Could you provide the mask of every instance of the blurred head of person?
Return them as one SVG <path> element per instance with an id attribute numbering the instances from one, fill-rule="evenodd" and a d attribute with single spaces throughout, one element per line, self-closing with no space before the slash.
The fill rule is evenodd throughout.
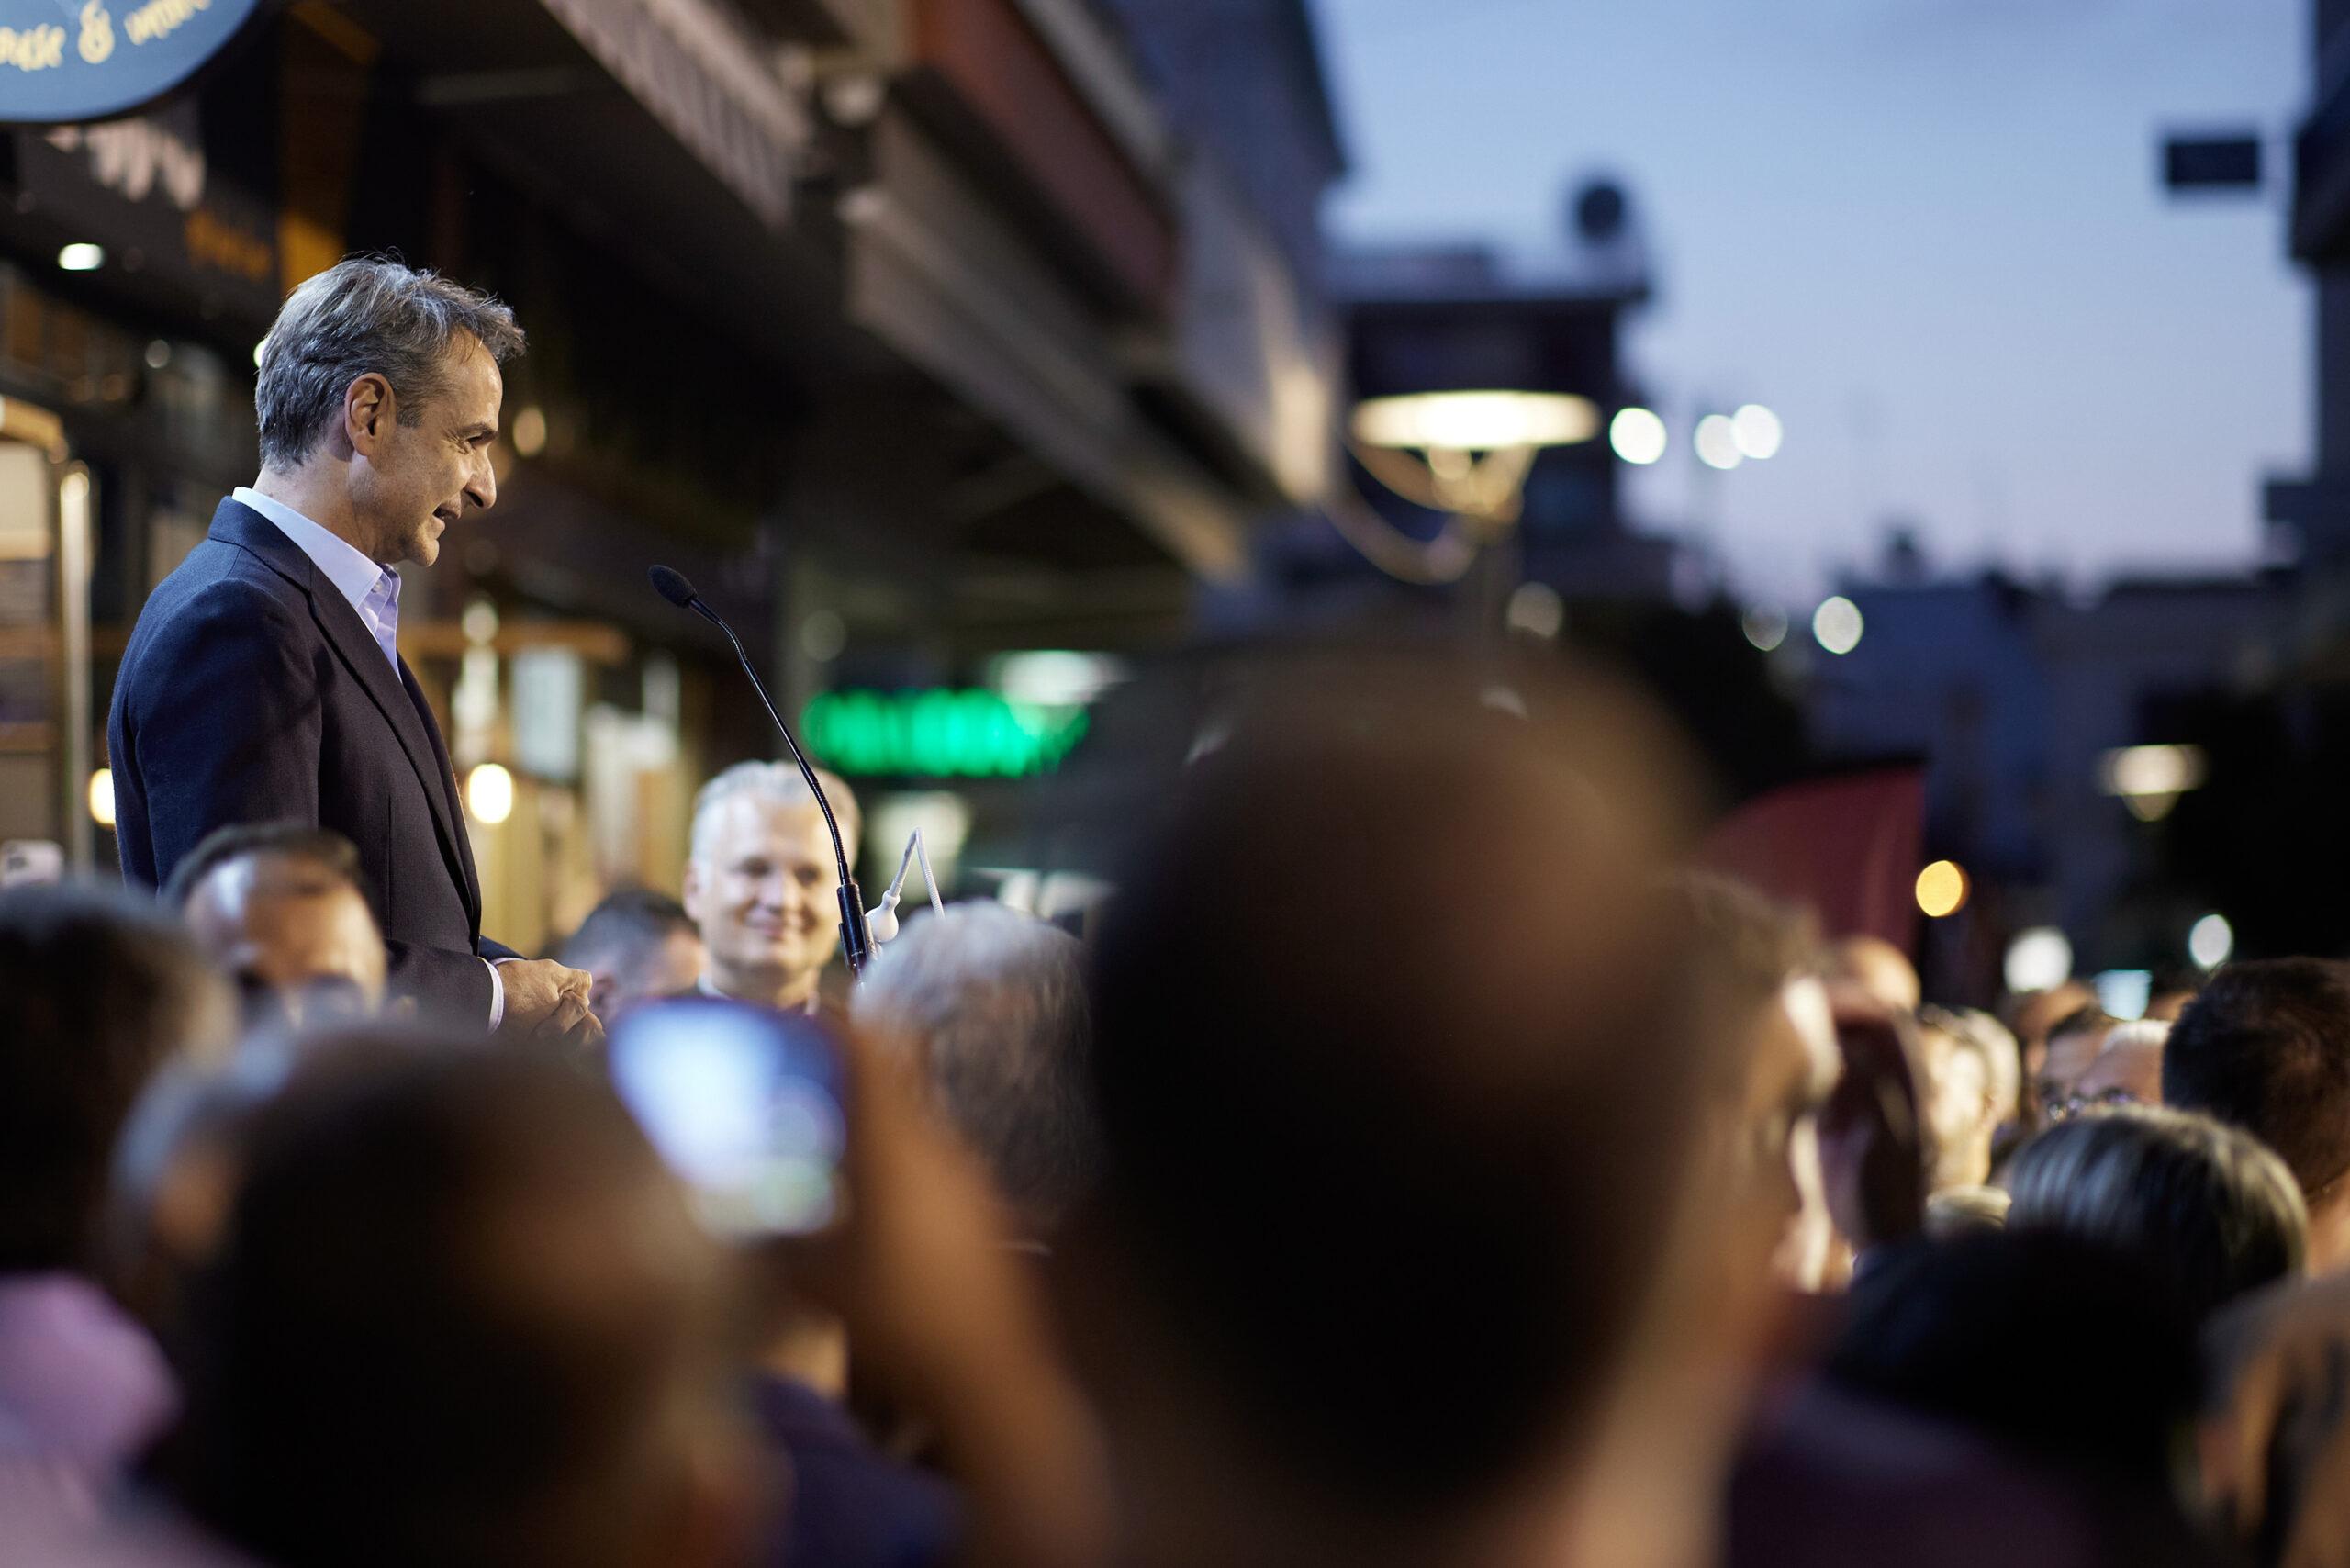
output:
<path id="1" fill-rule="evenodd" d="M 82 1518 L 172 1419 L 178 1402 L 160 1348 L 110 1299 L 117 1283 L 105 1246 L 106 1165 L 141 1086 L 175 1060 L 207 1060 L 223 1052 L 234 1031 L 233 1002 L 177 926 L 149 901 L 78 886 L 30 885 L 0 892 L 0 1559 L 49 1562 L 25 1540 L 25 1528 L 54 1513 Z"/>
<path id="2" fill-rule="evenodd" d="M 987 1164 L 1001 1192 L 1034 1235 L 1047 1235 L 1096 1178 L 1101 1156 L 1088 1080 L 1092 1035 L 1081 944 L 1065 931 L 999 903 L 972 902 L 916 918 L 877 956 L 854 999 L 854 1016 L 901 1031 L 921 1053 L 926 1078 L 947 1121 Z"/>
<path id="3" fill-rule="evenodd" d="M 1833 987 L 1850 988 L 1885 1010 L 1897 1014 L 1915 1013 L 1922 998 L 1919 975 L 1907 954 L 1894 943 L 1874 935 L 1854 934 L 1829 944 L 1825 976 Z"/>
<path id="4" fill-rule="evenodd" d="M 820 976 L 839 947 L 836 868 L 823 816 L 802 775 L 790 764 L 751 761 L 731 767 L 706 784 L 696 799 L 682 900 L 708 951 L 707 982 L 720 994 L 778 1008 L 812 1009 Z M 853 865 L 857 855 L 860 821 L 856 801 L 844 781 L 821 771 L 818 778 L 836 814 L 845 853 Z"/>
<path id="5" fill-rule="evenodd" d="M 2147 1271 L 2164 1279 L 2180 1306 L 2199 1324 L 2221 1305 L 2250 1291 L 2302 1271 L 2306 1251 L 2306 1215 L 2299 1192 L 2282 1160 L 2249 1135 L 2203 1115 L 2149 1106 L 2087 1114 L 2043 1132 L 2018 1154 L 2009 1174 L 2010 1229 L 2057 1230 L 2141 1259 Z"/>
<path id="6" fill-rule="evenodd" d="M 92 888 L 34 886 L 0 892 L 0 1273 L 96 1271 L 103 1253 L 107 1170 L 115 1145 L 140 1092 L 171 1061 L 224 1058 L 236 1028 L 233 1001 L 180 927 L 150 902 Z"/>
<path id="7" fill-rule="evenodd" d="M 1845 1325 L 1823 1366 L 1824 1376 L 1835 1388 L 1965 1428 L 2031 1459 L 2050 1472 L 2153 1499 L 2168 1496 L 2175 1459 L 2194 1417 L 2199 1378 L 2194 1325 L 2140 1260 L 2069 1234 L 2011 1225 L 2004 1231 L 1986 1230 L 1895 1250 L 1852 1288 Z M 2092 1332 L 2050 1332 L 2058 1322 L 2096 1325 Z"/>
<path id="8" fill-rule="evenodd" d="M 1807 1253 L 1823 1253 L 1830 1230 L 1819 1176 L 1814 1117 L 1835 1083 L 1839 1062 L 1830 1003 L 1818 973 L 1818 935 L 1807 918 L 1738 881 L 1702 871 L 1677 876 L 1674 887 L 1696 935 L 1700 982 L 1711 995 L 1725 1041 L 1715 1102 L 1728 1117 L 1721 1140 L 1739 1208 L 1751 1221 L 1740 1226 L 1742 1249 L 1778 1261 L 1792 1284 L 1817 1285 L 1818 1271 L 1803 1261 Z"/>
<path id="9" fill-rule="evenodd" d="M 1842 1069 L 1818 1118 L 1821 1166 L 1829 1211 L 1857 1259 L 1875 1249 L 1910 1239 L 1921 1230 L 1938 1153 L 1919 1080 L 1915 1025 L 1907 1014 L 1886 1013 L 1863 1001 L 1841 1006 L 1835 1022 Z"/>
<path id="10" fill-rule="evenodd" d="M 248 1031 L 277 1026 L 300 1030 L 364 1020 L 383 1008 L 388 963 L 385 943 L 358 881 L 358 852 L 341 834 L 290 822 L 224 827 L 211 834 L 179 864 L 164 891 L 165 902 L 177 908 L 206 957 L 237 987 Z"/>
<path id="11" fill-rule="evenodd" d="M 1919 1013 L 1919 1061 L 1928 1100 L 1928 1118 L 1935 1133 L 1938 1154 L 1933 1184 L 1936 1190 L 1983 1184 L 1990 1177 L 1994 1136 L 2017 1114 L 2020 1079 L 2020 1058 L 2014 1037 L 1989 1014 L 1928 1007 Z"/>
<path id="12" fill-rule="evenodd" d="M 256 1109 L 281 1090 L 301 1050 L 284 1034 L 269 1033 L 245 1040 L 227 1062 L 177 1062 L 155 1076 L 132 1109 L 114 1150 L 106 1231 L 108 1275 L 117 1294 L 168 1349 L 180 1345 L 188 1282 L 216 1253 L 241 1172 L 243 1127 Z"/>
<path id="13" fill-rule="evenodd" d="M 607 1029 L 618 1016 L 641 1002 L 692 992 L 707 967 L 707 954 L 696 922 L 680 902 L 648 890 L 625 887 L 608 895 L 589 913 L 558 953 L 561 963 L 591 973 L 590 1005 Z"/>
<path id="14" fill-rule="evenodd" d="M 2045 1052 L 2050 1031 L 2060 1022 L 2098 1001 L 2094 990 L 2084 982 L 2069 979 L 2053 987 L 2009 997 L 2002 1012 L 2015 1036 L 2023 1059 L 2025 1085 L 2036 1085 L 2045 1068 Z M 2036 1114 L 2036 1103 L 2027 1103 L 2024 1109 Z"/>
<path id="15" fill-rule="evenodd" d="M 2309 1209 L 2310 1269 L 2322 1274 L 2350 1266 L 2350 967 L 2334 960 L 2288 958 L 2232 963 L 2219 970 L 2170 1031 L 2162 1058 L 2162 1100 L 2166 1105 L 2204 1113 L 2249 1132 L 2279 1155 L 2295 1176 Z"/>
<path id="16" fill-rule="evenodd" d="M 2120 1022 L 2096 1003 L 2075 1010 L 2051 1025 L 2046 1037 L 2042 1066 L 2036 1086 L 2041 1112 L 2044 1117 L 2074 1092 L 2079 1080 L 2103 1052 L 2108 1036 Z"/>
<path id="17" fill-rule="evenodd" d="M 2067 1115 L 2093 1106 L 2160 1105 L 2162 1062 L 2171 1025 L 2157 1020 L 2141 1020 L 2119 1024 L 2107 1032 L 2100 1052 L 2077 1079 L 2063 1110 Z"/>
<path id="18" fill-rule="evenodd" d="M 1142 1558 L 1296 1561 L 1303 1554 L 1396 1562 L 1447 1560 L 1469 1522 L 1555 1508 L 1593 1445 L 1665 1274 L 1699 1156 L 1699 1104 L 1712 1069 L 1691 1014 L 1686 928 L 1658 870 L 1684 801 L 1663 734 L 1646 711 L 1607 688 L 1523 686 L 1505 712 L 1438 668 L 1361 656 L 1261 671 L 1187 767 L 1161 778 L 1094 948 L 1095 1075 L 1106 1167 L 1096 1198 L 1065 1231 L 1059 1250 L 1079 1287 L 1102 1293 L 1084 1316 L 1117 1327 L 1079 1345 L 1136 1508 Z M 1693 1425 L 1674 1462 L 1705 1450 Z"/>
<path id="19" fill-rule="evenodd" d="M 724 1562 L 738 1546 L 738 1438 L 725 1406 L 721 1260 L 666 1170 L 607 1085 L 543 1056 L 379 1039 L 324 1042 L 242 1129 L 242 1170 L 217 1255 L 194 1283 L 185 1350 L 187 1410 L 164 1465 L 193 1516 L 220 1537 L 279 1568 L 417 1564 L 629 1568 Z"/>

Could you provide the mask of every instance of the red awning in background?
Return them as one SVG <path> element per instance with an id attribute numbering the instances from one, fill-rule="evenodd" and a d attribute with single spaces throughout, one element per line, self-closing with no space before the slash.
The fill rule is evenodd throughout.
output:
<path id="1" fill-rule="evenodd" d="M 1808 780 L 1773 790 L 1741 806 L 1718 823 L 1699 855 L 1701 863 L 1782 899 L 1813 908 L 1828 935 L 1871 935 L 1888 940 L 1914 957 L 1918 926 L 1915 881 L 1921 861 L 1924 807 L 1924 766 L 1906 763 Z"/>

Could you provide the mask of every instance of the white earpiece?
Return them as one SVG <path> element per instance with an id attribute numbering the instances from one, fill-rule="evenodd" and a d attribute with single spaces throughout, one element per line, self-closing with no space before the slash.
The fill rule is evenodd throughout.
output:
<path id="1" fill-rule="evenodd" d="M 896 938 L 901 927 L 896 913 L 901 901 L 902 886 L 910 868 L 919 862 L 934 910 L 943 913 L 944 906 L 927 856 L 921 831 L 917 829 L 911 834 L 899 868 L 879 905 L 867 912 L 868 931 L 876 946 Z"/>

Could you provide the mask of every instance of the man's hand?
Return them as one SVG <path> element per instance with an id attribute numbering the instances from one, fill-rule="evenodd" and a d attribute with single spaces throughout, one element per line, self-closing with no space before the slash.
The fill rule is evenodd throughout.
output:
<path id="1" fill-rule="evenodd" d="M 588 972 L 544 959 L 509 961 L 497 967 L 505 997 L 500 1034 L 582 1047 L 593 1046 L 603 1033 L 588 1006 L 592 977 Z"/>
<path id="2" fill-rule="evenodd" d="M 796 1238 L 778 1249 L 806 1296 L 841 1314 L 857 1365 L 935 1427 L 946 1468 L 963 1487 L 970 1509 L 963 1561 L 982 1568 L 1089 1568 L 1110 1560 L 1110 1489 L 1093 1419 L 1062 1361 L 1030 1263 L 1011 1249 L 1011 1221 L 983 1167 L 935 1117 L 916 1078 L 914 1041 L 856 1032 L 844 1042 L 848 1134 L 844 1167 L 850 1204 L 844 1223 L 820 1238 Z"/>

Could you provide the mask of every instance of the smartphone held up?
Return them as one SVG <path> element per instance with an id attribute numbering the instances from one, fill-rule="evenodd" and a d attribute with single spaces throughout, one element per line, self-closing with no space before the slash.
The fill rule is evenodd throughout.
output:
<path id="1" fill-rule="evenodd" d="M 609 1044 L 610 1071 L 619 1092 L 661 1154 L 688 1186 L 702 1221 L 722 1236 L 736 1238 L 811 1234 L 827 1228 L 842 1209 L 841 1167 L 846 1140 L 845 1079 L 840 1047 L 813 1019 L 712 997 L 678 999 L 637 1008 L 616 1025 Z"/>

